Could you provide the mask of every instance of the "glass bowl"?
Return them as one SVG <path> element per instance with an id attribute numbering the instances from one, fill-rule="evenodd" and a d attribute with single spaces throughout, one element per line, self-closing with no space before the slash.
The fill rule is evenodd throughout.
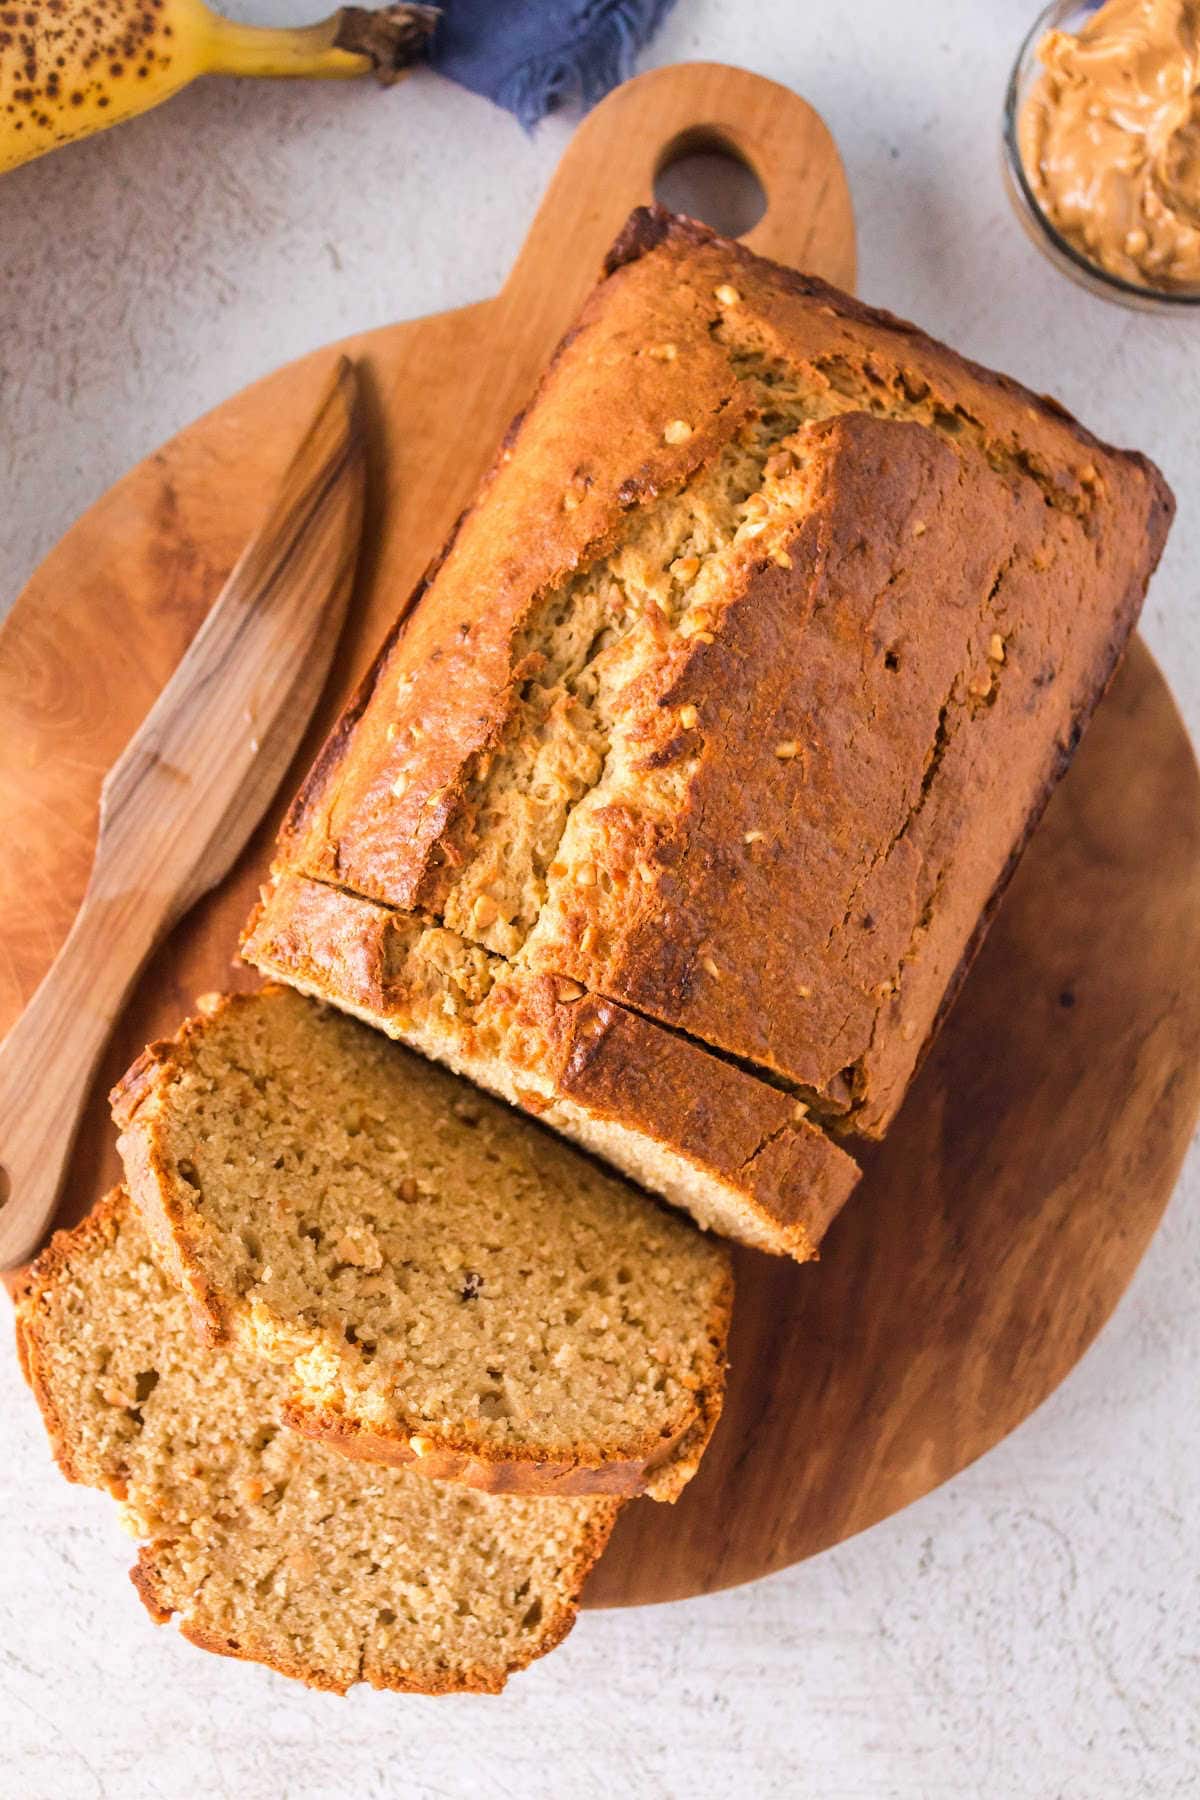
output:
<path id="1" fill-rule="evenodd" d="M 1100 0 L 1056 0 L 1040 13 L 1022 44 L 1009 80 L 1003 112 L 1003 163 L 1007 189 L 1018 219 L 1039 249 L 1061 271 L 1097 296 L 1144 311 L 1168 312 L 1200 306 L 1200 287 L 1161 289 L 1135 284 L 1109 272 L 1086 257 L 1061 235 L 1041 209 L 1026 174 L 1019 149 L 1018 126 L 1023 105 L 1038 74 L 1037 47 L 1045 33 L 1052 28 L 1077 29 L 1098 7 Z"/>

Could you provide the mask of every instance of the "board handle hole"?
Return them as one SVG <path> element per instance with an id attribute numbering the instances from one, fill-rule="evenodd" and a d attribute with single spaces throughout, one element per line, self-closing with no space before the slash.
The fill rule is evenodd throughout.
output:
<path id="1" fill-rule="evenodd" d="M 744 237 L 762 218 L 767 208 L 767 195 L 755 171 L 733 143 L 719 128 L 698 126 L 681 133 L 663 150 L 653 180 L 654 199 L 671 211 L 684 213 L 705 223 L 725 237 Z"/>

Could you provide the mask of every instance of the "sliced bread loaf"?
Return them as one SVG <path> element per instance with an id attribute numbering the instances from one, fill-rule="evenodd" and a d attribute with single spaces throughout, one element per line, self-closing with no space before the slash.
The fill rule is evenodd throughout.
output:
<path id="1" fill-rule="evenodd" d="M 1001 891 L 1118 662 L 1166 536 L 1174 505 L 1163 477 L 1145 458 L 1101 444 L 1054 404 L 962 358 L 905 323 L 656 209 L 635 214 L 478 494 L 319 755 L 280 836 L 276 868 L 448 930 L 523 974 L 563 978 L 792 1090 L 832 1134 L 885 1132 L 980 940 Z M 256 929 L 246 954 L 294 980 L 283 956 L 270 963 Z"/>
<path id="2" fill-rule="evenodd" d="M 507 1675 L 553 1647 L 572 1626 L 581 1581 L 607 1539 L 619 1503 L 605 1500 L 503 1500 L 389 1469 L 366 1469 L 294 1434 L 283 1423 L 287 1378 L 237 1346 L 207 1348 L 194 1333 L 183 1294 L 163 1275 L 137 1213 L 118 1189 L 72 1232 L 58 1234 L 32 1271 L 17 1311 L 18 1343 L 61 1466 L 67 1478 L 106 1490 L 122 1502 L 127 1524 L 142 1541 L 132 1579 L 156 1621 L 178 1614 L 184 1635 L 203 1648 L 264 1664 L 317 1687 L 341 1692 L 354 1683 L 428 1693 L 499 1690 Z"/>
<path id="3" fill-rule="evenodd" d="M 131 1193 L 213 1340 L 229 1337 L 290 1368 L 295 1391 L 287 1415 L 298 1428 L 356 1455 L 498 1492 L 650 1494 L 673 1500 L 693 1471 L 720 1411 L 732 1283 L 727 1251 L 529 1121 L 352 1020 L 280 987 L 213 1001 L 171 1041 L 150 1047 L 113 1094 Z"/>

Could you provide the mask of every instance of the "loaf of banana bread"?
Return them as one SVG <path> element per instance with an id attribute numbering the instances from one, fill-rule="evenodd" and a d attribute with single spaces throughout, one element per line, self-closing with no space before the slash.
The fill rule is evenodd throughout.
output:
<path id="1" fill-rule="evenodd" d="M 244 946 L 251 962 L 357 1010 L 504 1091 L 513 1050 L 493 1033 L 482 1067 L 413 1022 L 426 986 L 407 951 L 390 970 L 387 1005 L 355 986 L 355 953 L 390 916 L 407 942 L 460 944 L 506 992 L 549 977 L 640 1020 L 627 1045 L 643 1076 L 663 1046 L 688 1042 L 694 1088 L 730 1068 L 806 1109 L 805 1132 L 791 1131 L 809 1196 L 766 1246 L 805 1255 L 850 1185 L 837 1137 L 882 1134 L 892 1118 L 1022 847 L 1120 657 L 1169 526 L 1172 496 L 1150 462 L 1100 444 L 1055 404 L 968 362 L 906 324 L 656 209 L 634 214 L 597 287 L 454 537 L 327 744 L 289 815 L 271 887 Z M 672 1143 L 681 1110 L 667 1091 L 651 1135 Z"/>

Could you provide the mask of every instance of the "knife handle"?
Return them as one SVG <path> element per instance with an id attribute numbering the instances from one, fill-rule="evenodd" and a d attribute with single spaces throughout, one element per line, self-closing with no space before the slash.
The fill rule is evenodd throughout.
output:
<path id="1" fill-rule="evenodd" d="M 147 890 L 101 895 L 94 880 L 61 950 L 25 1010 L 0 1046 L 0 1268 L 7 1270 L 23 1263 L 37 1250 L 55 1210 L 68 1159 L 97 1066 L 127 992 L 153 948 L 172 921 L 172 897 Z"/>

